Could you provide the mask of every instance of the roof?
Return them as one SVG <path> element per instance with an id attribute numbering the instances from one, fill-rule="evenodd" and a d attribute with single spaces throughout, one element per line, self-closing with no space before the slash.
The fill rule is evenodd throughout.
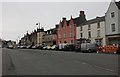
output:
<path id="1" fill-rule="evenodd" d="M 60 21 L 61 26 L 62 24 L 62 28 L 64 24 L 64 20 L 65 20 L 68 27 L 71 19 L 72 19 L 74 23 L 74 25 L 75 23 L 77 27 L 78 26 L 84 22 L 86 21 L 85 15 L 81 15 L 78 17 L 74 18 L 73 19 L 72 16 L 70 20 L 66 20 L 66 18 L 63 18 L 62 22 Z"/>
<path id="2" fill-rule="evenodd" d="M 103 21 L 105 21 L 105 16 L 101 16 L 103 17 L 97 17 L 93 19 L 86 21 L 79 25 L 80 26 L 86 25 L 89 24 L 95 23 Z"/>
<path id="3" fill-rule="evenodd" d="M 115 2 L 118 8 L 120 9 L 120 0 L 119 2 Z"/>
<path id="4" fill-rule="evenodd" d="M 73 19 L 73 20 L 76 25 L 77 26 L 78 26 L 83 23 L 87 21 L 86 20 L 85 16 L 82 16 L 78 17 Z"/>

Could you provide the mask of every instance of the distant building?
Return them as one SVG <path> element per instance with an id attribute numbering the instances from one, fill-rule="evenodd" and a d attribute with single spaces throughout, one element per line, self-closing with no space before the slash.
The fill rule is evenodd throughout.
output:
<path id="1" fill-rule="evenodd" d="M 106 39 L 107 43 L 108 44 L 116 44 L 120 43 L 120 1 L 118 2 L 112 1 L 110 4 L 105 16 L 106 27 L 106 31 L 107 41 Z"/>
<path id="2" fill-rule="evenodd" d="M 45 33 L 44 28 L 40 28 L 42 29 L 37 29 L 37 44 L 42 44 L 43 42 L 43 35 L 45 35 Z"/>
<path id="3" fill-rule="evenodd" d="M 44 39 L 43 44 L 46 45 L 52 45 L 52 30 L 50 29 L 45 32 L 47 33 L 43 35 L 43 41 Z"/>
<path id="4" fill-rule="evenodd" d="M 85 16 L 84 11 L 80 11 L 80 13 L 79 17 L 75 18 L 72 18 L 72 15 L 70 20 L 66 20 L 66 19 L 67 18 L 63 17 L 62 22 L 61 20 L 57 27 L 57 45 L 58 45 L 62 43 L 75 44 L 76 42 L 76 27 L 80 25 L 78 24 L 80 24 L 86 21 L 86 20 Z"/>
<path id="5" fill-rule="evenodd" d="M 24 46 L 31 45 L 36 45 L 37 43 L 37 33 L 35 29 L 34 32 L 33 31 L 30 35 L 28 32 L 25 34 L 24 35 L 19 42 L 19 45 L 26 45 Z"/>
<path id="6" fill-rule="evenodd" d="M 94 19 L 89 20 L 81 24 L 77 27 L 76 35 L 77 43 L 82 43 L 86 41 L 93 43 L 97 43 L 99 45 L 106 45 L 105 29 L 105 17 L 104 16 L 102 17 L 97 17 Z"/>
<path id="7" fill-rule="evenodd" d="M 57 45 L 57 28 L 53 28 L 52 30 L 51 28 L 52 32 L 51 34 L 52 40 L 52 45 Z"/>
<path id="8" fill-rule="evenodd" d="M 35 29 L 30 35 L 30 40 L 31 44 L 29 45 L 36 45 L 37 43 L 37 31 Z"/>

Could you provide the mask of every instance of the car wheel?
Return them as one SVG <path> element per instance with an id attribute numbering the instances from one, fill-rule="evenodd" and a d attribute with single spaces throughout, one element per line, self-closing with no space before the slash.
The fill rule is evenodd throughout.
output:
<path id="1" fill-rule="evenodd" d="M 93 52 L 89 49 L 89 50 L 86 51 L 89 53 Z"/>

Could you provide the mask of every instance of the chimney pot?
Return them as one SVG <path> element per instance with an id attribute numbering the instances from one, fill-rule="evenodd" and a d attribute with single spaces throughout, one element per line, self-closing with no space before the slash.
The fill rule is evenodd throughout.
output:
<path id="1" fill-rule="evenodd" d="M 80 15 L 84 15 L 84 11 L 80 11 Z"/>
<path id="2" fill-rule="evenodd" d="M 65 16 L 64 18 L 63 16 L 63 20 L 66 20 Z"/>

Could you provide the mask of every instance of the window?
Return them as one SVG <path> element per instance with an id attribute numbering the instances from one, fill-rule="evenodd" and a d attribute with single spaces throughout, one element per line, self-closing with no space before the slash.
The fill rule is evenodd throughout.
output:
<path id="1" fill-rule="evenodd" d="M 89 30 L 88 34 L 88 38 L 91 38 L 91 32 Z"/>
<path id="2" fill-rule="evenodd" d="M 115 23 L 113 23 L 112 25 L 111 23 L 111 28 L 112 32 L 115 32 Z"/>
<path id="3" fill-rule="evenodd" d="M 97 23 L 97 28 L 100 28 L 100 22 Z"/>
<path id="4" fill-rule="evenodd" d="M 73 40 L 72 41 L 71 39 L 70 44 L 73 44 Z"/>
<path id="5" fill-rule="evenodd" d="M 100 30 L 97 30 L 97 37 L 100 37 Z"/>
<path id="6" fill-rule="evenodd" d="M 80 31 L 84 30 L 83 29 L 82 25 L 80 28 Z"/>
<path id="7" fill-rule="evenodd" d="M 66 25 L 65 24 L 63 28 L 66 29 Z"/>
<path id="8" fill-rule="evenodd" d="M 111 18 L 115 17 L 115 13 L 113 11 L 111 14 Z"/>
<path id="9" fill-rule="evenodd" d="M 69 26 L 70 30 L 72 27 L 71 23 Z"/>
<path id="10" fill-rule="evenodd" d="M 61 33 L 59 33 L 59 38 L 61 38 Z"/>
<path id="11" fill-rule="evenodd" d="M 89 23 L 88 28 L 89 31 L 91 27 Z"/>
<path id="12" fill-rule="evenodd" d="M 66 36 L 66 32 L 64 32 L 64 39 Z"/>
<path id="13" fill-rule="evenodd" d="M 82 38 L 83 37 L 83 33 L 80 33 L 80 37 Z"/>
<path id="14" fill-rule="evenodd" d="M 102 44 L 102 40 L 100 38 L 99 40 L 95 40 L 97 45 L 101 46 Z"/>
<path id="15" fill-rule="evenodd" d="M 70 32 L 70 37 L 72 37 L 72 32 Z"/>

